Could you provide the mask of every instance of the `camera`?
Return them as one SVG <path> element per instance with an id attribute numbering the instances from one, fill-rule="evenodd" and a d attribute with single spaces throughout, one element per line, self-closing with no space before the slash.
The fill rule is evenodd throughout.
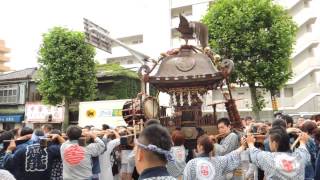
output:
<path id="1" fill-rule="evenodd" d="M 134 143 L 134 134 L 132 134 L 129 130 L 125 130 L 119 133 L 121 137 L 120 138 L 120 146 L 122 150 L 129 150 L 133 149 Z"/>
<path id="2" fill-rule="evenodd" d="M 257 133 L 258 131 L 258 127 L 255 125 L 251 127 L 250 132 L 253 133 Z"/>
<path id="3" fill-rule="evenodd" d="M 128 144 L 128 137 L 120 137 L 120 145 L 123 146 L 127 146 Z"/>

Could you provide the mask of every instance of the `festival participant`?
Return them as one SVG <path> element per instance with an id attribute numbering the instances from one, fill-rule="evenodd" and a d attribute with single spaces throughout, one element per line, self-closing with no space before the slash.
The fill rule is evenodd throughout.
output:
<path id="1" fill-rule="evenodd" d="M 318 151 L 316 161 L 315 164 L 315 178 L 316 180 L 320 179 L 320 151 L 319 151 Z M 320 148 L 320 128 L 316 128 L 318 129 L 314 130 L 314 136 L 315 142 L 317 146 L 317 149 L 319 150 Z"/>
<path id="2" fill-rule="evenodd" d="M 5 168 L 3 167 L 5 154 L 6 154 L 7 147 L 9 146 L 9 143 L 3 143 L 3 141 L 8 140 L 10 140 L 14 138 L 14 136 L 12 132 L 10 131 L 6 131 L 2 133 L 0 137 L 0 143 L 2 147 L 0 149 L 0 169 L 1 169 Z"/>
<path id="3" fill-rule="evenodd" d="M 304 168 L 306 164 L 310 161 L 310 156 L 306 148 L 306 143 L 309 137 L 306 133 L 301 133 L 299 137 L 300 139 L 300 147 L 298 148 L 292 153 L 290 151 L 289 137 L 285 130 L 281 128 L 272 128 L 269 133 L 269 139 L 271 152 L 267 152 L 256 148 L 254 145 L 255 140 L 253 135 L 248 135 L 246 139 L 249 147 L 250 157 L 252 163 L 263 170 L 266 178 L 266 180 L 284 180 L 282 179 L 291 180 L 293 179 L 298 180 L 303 180 L 305 171 Z"/>
<path id="4" fill-rule="evenodd" d="M 183 174 L 183 180 L 218 180 L 225 179 L 226 174 L 231 172 L 235 170 L 240 164 L 240 154 L 245 148 L 244 144 L 237 149 L 228 154 L 224 156 L 217 156 L 211 157 L 210 153 L 213 151 L 213 147 L 211 139 L 206 135 L 202 135 L 197 141 L 197 158 L 190 160 L 187 164 Z"/>
<path id="5" fill-rule="evenodd" d="M 4 133 L 3 132 L 4 138 L 4 140 L 7 140 L 16 139 L 13 137 L 17 137 L 17 139 L 19 142 L 19 144 L 16 144 L 16 146 L 12 152 L 12 153 L 6 153 L 6 151 L 9 145 L 9 143 L 4 143 L 4 148 L 1 152 L 1 167 L 4 168 L 4 162 L 5 162 L 7 158 L 8 160 L 13 158 L 13 153 L 16 151 L 34 143 L 33 139 L 32 141 L 31 138 L 34 130 L 28 127 L 24 127 L 19 131 L 18 136 L 14 135 L 13 132 L 17 130 L 12 131 L 8 131 Z M 13 175 L 16 170 L 16 169 L 12 168 L 14 167 L 9 165 L 11 163 L 7 163 L 6 169 L 10 171 Z"/>
<path id="6" fill-rule="evenodd" d="M 41 130 L 35 130 L 34 135 L 38 138 L 34 138 L 34 144 L 28 145 L 19 149 L 11 156 L 5 156 L 4 167 L 7 169 L 16 169 L 13 173 L 17 180 L 35 180 L 50 179 L 53 159 L 60 157 L 60 145 L 56 145 L 44 146 L 42 142 L 40 145 L 41 138 L 45 136 Z M 16 147 L 15 141 L 11 141 L 9 146 L 6 152 L 7 154 L 11 154 Z M 53 135 L 51 140 L 58 140 L 60 144 L 64 142 L 64 140 L 61 136 L 57 135 Z"/>
<path id="7" fill-rule="evenodd" d="M 219 134 L 224 134 L 225 136 L 218 144 L 217 141 L 214 145 L 214 149 L 216 157 L 217 156 L 221 156 L 231 152 L 239 147 L 239 138 L 237 134 L 233 132 L 231 132 L 231 124 L 229 119 L 227 118 L 222 118 L 218 120 L 217 125 L 218 123 L 218 128 Z"/>
<path id="8" fill-rule="evenodd" d="M 133 174 L 132 176 L 134 180 L 135 178 L 135 180 L 139 178 L 139 175 L 135 167 L 135 151 L 133 151 L 129 154 L 128 159 L 128 164 L 129 166 L 134 168 Z M 145 128 L 151 125 L 159 125 L 161 126 L 160 120 L 156 119 L 151 119 L 147 120 L 144 124 L 144 126 Z"/>
<path id="9" fill-rule="evenodd" d="M 91 158 L 99 156 L 105 149 L 105 145 L 103 141 L 99 138 L 98 138 L 94 132 L 88 132 L 84 134 L 87 138 L 92 138 L 94 142 L 85 147 L 79 146 L 79 139 L 82 135 L 82 131 L 80 127 L 76 126 L 69 126 L 67 130 L 67 135 L 69 140 L 62 144 L 60 151 L 63 163 L 63 179 L 66 180 L 84 179 L 88 179 L 92 177 L 92 162 Z"/>
<path id="10" fill-rule="evenodd" d="M 127 129 L 121 132 L 120 133 L 121 138 L 122 140 L 120 144 L 120 160 L 121 158 L 120 178 L 122 180 L 131 180 L 132 174 L 134 170 L 134 166 L 131 166 L 129 162 L 131 157 L 130 158 L 130 154 L 133 152 L 134 144 L 134 136 L 131 130 L 130 131 L 128 127 Z"/>
<path id="11" fill-rule="evenodd" d="M 271 126 L 272 128 L 276 127 L 280 127 L 284 129 L 287 129 L 287 124 L 285 120 L 281 119 L 276 119 L 272 122 Z"/>
<path id="12" fill-rule="evenodd" d="M 111 153 L 113 152 L 116 147 L 120 145 L 120 136 L 117 131 L 111 130 L 109 130 L 104 136 L 103 140 L 105 140 L 106 148 L 104 152 L 99 156 L 99 160 L 101 171 L 100 176 L 99 174 L 99 179 L 103 180 L 106 177 L 108 177 L 108 179 L 113 180 L 113 176 L 112 169 L 114 162 L 114 160 L 111 162 Z"/>
<path id="13" fill-rule="evenodd" d="M 178 179 L 181 179 L 183 174 L 184 169 L 186 165 L 186 158 L 187 154 L 186 150 L 184 146 L 184 140 L 185 138 L 182 132 L 177 130 L 175 130 L 174 132 L 173 130 L 172 137 L 173 146 L 171 149 L 171 153 L 172 151 L 174 161 L 171 161 L 167 163 L 167 169 L 170 175 Z"/>
<path id="14" fill-rule="evenodd" d="M 99 180 L 99 175 L 101 172 L 99 158 L 97 155 L 97 157 L 93 157 L 91 158 L 92 162 L 92 176 L 90 180 Z M 93 127 L 91 127 L 90 130 L 91 131 L 99 132 L 100 130 L 100 129 Z M 87 131 L 86 129 L 85 131 Z"/>
<path id="15" fill-rule="evenodd" d="M 102 130 L 106 130 L 110 129 L 110 126 L 106 124 L 102 124 Z"/>
<path id="16" fill-rule="evenodd" d="M 246 127 L 247 127 L 245 119 L 241 117 L 240 119 L 243 131 L 246 131 Z"/>
<path id="17" fill-rule="evenodd" d="M 309 135 L 310 137 L 306 144 L 306 147 L 310 155 L 311 159 L 311 160 L 307 165 L 306 163 L 305 172 L 305 180 L 313 180 L 315 176 L 315 164 L 317 153 L 317 147 L 315 141 L 313 137 L 313 133 L 317 128 L 317 127 L 316 123 L 310 120 L 306 120 L 303 124 L 301 128 L 301 130 Z"/>
<path id="18" fill-rule="evenodd" d="M 20 137 L 21 128 L 20 130 L 20 128 L 16 128 L 8 131 L 10 131 L 10 132 L 14 134 L 14 139 L 16 139 Z"/>
<path id="19" fill-rule="evenodd" d="M 286 121 L 285 121 L 282 119 L 275 119 L 272 123 L 271 128 L 283 128 L 285 130 L 287 127 Z M 272 151 L 270 149 L 269 140 L 269 136 L 266 136 L 266 139 L 264 141 L 264 150 L 266 151 L 270 151 L 268 152 Z"/>
<path id="20" fill-rule="evenodd" d="M 293 118 L 291 116 L 287 115 L 284 115 L 280 118 L 284 120 L 285 120 L 287 124 L 287 128 L 292 128 L 294 124 L 293 122 Z"/>
<path id="21" fill-rule="evenodd" d="M 61 156 L 57 156 L 59 157 L 54 158 L 52 163 L 52 167 L 50 180 L 63 180 L 63 168 Z M 47 137 L 50 137 L 58 135 L 62 137 L 61 131 L 56 129 L 52 129 L 54 130 L 50 130 L 50 134 L 47 134 Z M 52 144 L 56 145 L 60 145 L 60 144 L 59 140 L 56 139 L 52 141 L 51 140 L 50 145 Z M 61 140 L 61 142 L 64 142 L 64 140 Z"/>
<path id="22" fill-rule="evenodd" d="M 42 126 L 42 131 L 44 132 L 45 136 L 46 136 L 51 133 L 51 132 L 53 129 L 52 125 L 50 124 L 46 124 Z"/>
<path id="23" fill-rule="evenodd" d="M 281 119 L 283 115 L 283 111 L 279 111 L 274 113 L 274 118 L 277 119 Z"/>
<path id="24" fill-rule="evenodd" d="M 252 129 L 252 124 L 254 123 L 254 119 L 250 116 L 246 116 L 244 119 L 245 123 L 245 127 L 244 125 L 245 129 L 244 130 L 246 134 L 248 132 Z"/>
<path id="25" fill-rule="evenodd" d="M 16 180 L 12 174 L 8 171 L 6 170 L 0 169 L 0 179 L 3 180 Z"/>
<path id="26" fill-rule="evenodd" d="M 297 128 L 301 128 L 304 122 L 305 122 L 305 118 L 302 116 L 298 118 L 296 125 Z"/>
<path id="27" fill-rule="evenodd" d="M 34 143 L 35 142 L 31 139 L 34 131 L 32 131 L 34 130 L 28 127 L 23 127 L 20 132 L 20 136 L 16 139 L 19 140 L 24 140 L 26 141 L 16 146 L 16 150 L 20 149 L 21 148 L 25 147 Z"/>
<path id="28" fill-rule="evenodd" d="M 140 175 L 139 180 L 175 180 L 175 177 L 170 176 L 166 168 L 167 161 L 173 160 L 170 151 L 172 144 L 171 139 L 169 133 L 167 129 L 159 125 L 154 124 L 147 127 L 142 131 L 139 137 L 136 142 L 135 150 L 134 148 L 135 154 L 135 163 L 137 171 Z"/>
<path id="29" fill-rule="evenodd" d="M 318 124 L 320 121 L 320 114 L 315 114 L 317 115 L 312 115 L 310 119 L 314 121 Z"/>

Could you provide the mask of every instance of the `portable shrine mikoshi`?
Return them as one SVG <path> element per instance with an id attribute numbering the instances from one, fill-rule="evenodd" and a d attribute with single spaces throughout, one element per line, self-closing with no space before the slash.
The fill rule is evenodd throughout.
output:
<path id="1" fill-rule="evenodd" d="M 222 59 L 207 47 L 207 29 L 203 24 L 196 22 L 189 22 L 182 16 L 180 16 L 180 22 L 178 30 L 186 43 L 179 48 L 163 53 L 161 58 L 156 62 L 152 68 L 144 65 L 139 72 L 145 72 L 140 74 L 141 80 L 146 84 L 148 83 L 160 91 L 169 94 L 171 107 L 174 113 L 170 116 L 166 116 L 166 107 L 159 107 L 159 103 L 153 98 L 147 107 L 144 102 L 151 98 L 143 93 L 138 95 L 138 97 L 125 105 L 123 109 L 123 115 L 125 120 L 130 123 L 134 119 L 142 119 L 146 120 L 152 118 L 160 119 L 161 123 L 170 129 L 180 128 L 183 132 L 188 142 L 195 146 L 195 140 L 198 134 L 196 128 L 200 127 L 210 134 L 216 134 L 216 120 L 217 120 L 215 108 L 217 104 L 221 103 L 225 104 L 229 116 L 235 128 L 241 128 L 240 116 L 238 112 L 228 84 L 228 79 L 233 67 L 233 61 L 226 59 Z M 204 106 L 205 97 L 210 90 L 216 90 L 223 87 L 225 84 L 228 88 L 228 95 L 223 94 L 224 100 L 219 102 L 215 101 L 210 105 L 213 109 L 214 113 L 205 115 L 202 111 L 202 106 Z M 187 44 L 189 39 L 195 39 L 194 34 L 196 34 L 196 38 L 200 41 L 202 48 Z"/>

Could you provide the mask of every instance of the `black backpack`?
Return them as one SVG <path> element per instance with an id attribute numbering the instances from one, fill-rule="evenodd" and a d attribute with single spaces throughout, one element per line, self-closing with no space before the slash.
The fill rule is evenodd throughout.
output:
<path id="1" fill-rule="evenodd" d="M 121 161 L 119 153 L 117 156 L 118 148 L 117 146 L 111 153 L 110 155 L 111 159 L 109 160 L 111 160 L 112 168 L 112 173 L 114 177 L 117 174 L 119 174 L 119 169 L 121 165 Z"/>

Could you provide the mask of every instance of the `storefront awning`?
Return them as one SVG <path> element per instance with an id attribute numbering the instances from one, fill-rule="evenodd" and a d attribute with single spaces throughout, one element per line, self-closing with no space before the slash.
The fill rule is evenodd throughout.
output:
<path id="1" fill-rule="evenodd" d="M 8 122 L 11 123 L 19 123 L 23 120 L 24 116 L 25 115 L 19 115 L 15 114 L 17 115 L 0 115 L 0 123 Z"/>

